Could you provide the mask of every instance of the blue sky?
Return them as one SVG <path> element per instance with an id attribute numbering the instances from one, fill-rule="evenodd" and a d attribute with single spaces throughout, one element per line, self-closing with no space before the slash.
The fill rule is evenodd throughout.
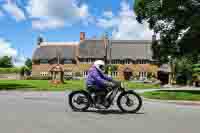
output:
<path id="1" fill-rule="evenodd" d="M 86 32 L 86 37 L 88 38 L 95 37 L 93 36 L 99 37 L 105 32 L 109 32 L 113 39 L 151 39 L 152 31 L 148 30 L 148 26 L 145 22 L 143 25 L 137 23 L 135 19 L 135 15 L 132 9 L 134 1 L 132 0 L 0 0 L 0 56 L 8 55 L 13 57 L 17 59 L 18 65 L 24 61 L 24 57 L 31 57 L 33 49 L 36 47 L 36 40 L 39 35 L 41 35 L 46 39 L 44 40 L 52 42 L 59 41 L 63 42 L 66 41 L 79 41 L 79 33 L 82 31 Z"/>

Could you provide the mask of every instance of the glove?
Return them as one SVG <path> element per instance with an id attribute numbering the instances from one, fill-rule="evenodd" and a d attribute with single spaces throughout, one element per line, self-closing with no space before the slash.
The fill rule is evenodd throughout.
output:
<path id="1" fill-rule="evenodd" d="M 115 85 L 115 87 L 120 87 L 121 86 L 121 82 L 119 81 L 113 80 L 113 82 Z"/>
<path id="2" fill-rule="evenodd" d="M 113 87 L 112 88 L 116 86 L 113 82 L 111 82 L 105 81 L 105 85 L 109 87 Z"/>

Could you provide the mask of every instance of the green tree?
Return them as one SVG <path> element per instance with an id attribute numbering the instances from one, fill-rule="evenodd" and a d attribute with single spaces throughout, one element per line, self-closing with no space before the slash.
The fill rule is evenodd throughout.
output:
<path id="1" fill-rule="evenodd" d="M 193 82 L 195 82 L 196 86 L 199 87 L 200 83 L 200 64 L 194 64 L 193 67 L 192 71 L 193 69 L 193 76 L 192 74 L 193 78 Z"/>
<path id="2" fill-rule="evenodd" d="M 12 58 L 13 57 L 3 56 L 4 57 L 0 58 L 0 67 L 3 68 L 9 68 L 13 67 Z"/>
<path id="3" fill-rule="evenodd" d="M 157 57 L 160 62 L 167 62 L 167 56 L 170 55 L 176 57 L 180 57 L 187 54 L 187 55 L 191 55 L 192 54 L 196 56 L 193 58 L 197 58 L 200 52 L 200 47 L 197 45 L 200 40 L 198 36 L 200 35 L 200 1 L 194 0 L 135 0 L 134 9 L 136 13 L 138 22 L 143 24 L 144 20 L 148 22 L 149 24 L 149 28 L 154 30 L 155 33 L 159 33 L 160 35 L 160 41 L 159 45 L 155 46 L 154 48 L 158 53 L 153 57 Z"/>
<path id="4" fill-rule="evenodd" d="M 20 69 L 20 75 L 23 76 L 26 74 L 26 75 L 30 75 L 31 73 L 30 72 L 30 68 L 26 66 L 22 66 Z"/>
<path id="5" fill-rule="evenodd" d="M 29 57 L 25 62 L 25 65 L 30 69 L 32 69 L 32 61 Z"/>
<path id="6" fill-rule="evenodd" d="M 177 83 L 184 84 L 190 84 L 192 80 L 192 72 L 193 72 L 192 70 L 193 64 L 191 59 L 187 57 L 183 57 L 178 59 L 175 61 L 175 71 Z"/>

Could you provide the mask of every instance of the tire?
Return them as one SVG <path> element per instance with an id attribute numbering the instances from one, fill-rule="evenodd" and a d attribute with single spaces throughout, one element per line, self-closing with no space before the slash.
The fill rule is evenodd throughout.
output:
<path id="1" fill-rule="evenodd" d="M 76 91 L 72 92 L 69 96 L 69 106 L 70 106 L 72 110 L 77 111 L 86 111 L 90 106 L 91 101 L 90 97 L 88 93 L 84 91 Z M 77 95 L 80 94 L 87 98 L 87 103 L 83 103 L 85 104 L 85 107 L 81 108 L 77 108 L 74 104 L 73 99 L 75 95 Z"/>
<path id="2" fill-rule="evenodd" d="M 128 91 L 121 93 L 118 98 L 117 100 L 117 104 L 121 111 L 125 112 L 126 113 L 136 113 L 141 109 L 142 105 L 142 99 L 136 92 L 132 91 Z M 138 105 L 135 109 L 131 110 L 128 110 L 124 109 L 122 105 L 121 106 L 121 101 L 123 97 L 127 95 L 127 94 L 131 94 L 135 96 L 136 97 L 138 101 Z"/>

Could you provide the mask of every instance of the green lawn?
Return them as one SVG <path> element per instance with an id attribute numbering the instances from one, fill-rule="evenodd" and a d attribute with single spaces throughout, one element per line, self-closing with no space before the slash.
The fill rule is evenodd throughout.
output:
<path id="1" fill-rule="evenodd" d="M 56 91 L 71 90 L 84 89 L 85 87 L 85 81 L 83 80 L 73 80 L 65 81 L 65 83 L 60 85 L 54 85 L 50 84 L 48 80 L 0 80 L 0 90 L 25 90 L 42 91 Z M 144 84 L 140 83 L 136 83 L 126 82 L 128 84 L 128 88 L 135 89 L 142 89 L 153 88 L 157 88 L 160 86 Z"/>
<path id="2" fill-rule="evenodd" d="M 152 84 L 148 84 L 140 83 L 136 83 L 127 81 L 127 82 L 124 83 L 127 85 L 127 88 L 136 89 L 151 89 L 154 88 L 152 89 L 160 88 L 160 85 L 156 84 L 158 85 Z"/>
<path id="3" fill-rule="evenodd" d="M 0 80 L 0 90 L 27 90 L 44 91 L 46 90 L 51 91 L 57 91 L 70 90 L 83 89 L 84 87 L 84 81 L 82 80 L 78 81 L 65 81 L 65 83 L 63 84 L 58 85 L 54 85 L 50 84 L 48 80 Z"/>
<path id="4" fill-rule="evenodd" d="M 195 91 L 180 90 L 176 90 L 178 91 L 174 90 L 166 91 L 167 90 L 162 90 L 160 91 L 146 92 L 142 94 L 144 97 L 152 99 L 170 100 L 187 100 L 196 101 L 200 101 L 200 91 L 194 90 Z"/>

